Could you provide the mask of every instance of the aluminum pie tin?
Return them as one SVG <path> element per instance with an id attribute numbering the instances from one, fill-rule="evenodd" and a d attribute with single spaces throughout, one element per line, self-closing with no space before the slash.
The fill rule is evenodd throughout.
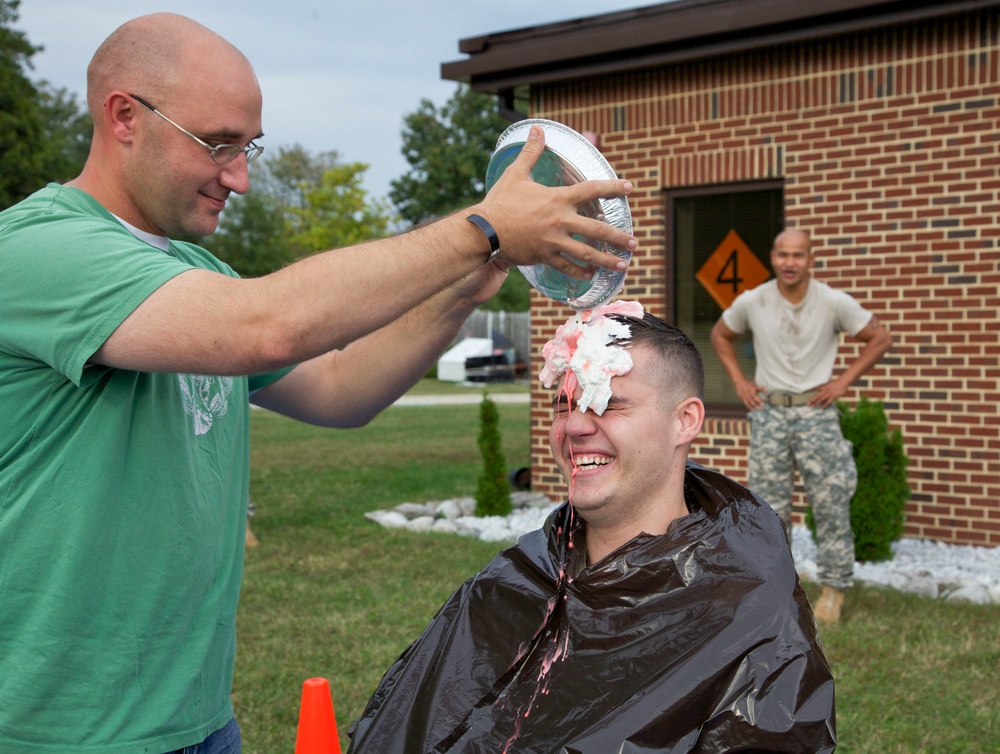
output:
<path id="1" fill-rule="evenodd" d="M 526 142 L 531 126 L 538 125 L 544 130 L 546 147 L 531 173 L 534 182 L 553 187 L 572 185 L 584 181 L 618 178 L 617 174 L 598 149 L 579 133 L 561 123 L 544 119 L 527 119 L 514 124 L 501 134 L 487 167 L 486 188 L 490 189 L 509 165 L 514 161 Z M 594 267 L 590 279 L 573 278 L 549 266 L 540 264 L 518 268 L 536 290 L 548 297 L 578 310 L 590 309 L 608 301 L 620 292 L 624 283 L 626 272 Z M 633 225 L 626 197 L 609 197 L 591 201 L 578 206 L 579 214 L 607 222 L 614 227 L 631 234 Z M 597 249 L 625 259 L 631 259 L 631 252 L 600 241 L 575 237 Z"/>

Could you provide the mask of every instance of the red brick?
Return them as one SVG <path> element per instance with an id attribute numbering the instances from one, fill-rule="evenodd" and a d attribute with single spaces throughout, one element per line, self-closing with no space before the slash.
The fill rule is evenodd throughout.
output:
<path id="1" fill-rule="evenodd" d="M 646 72 L 634 88 L 627 74 L 542 86 L 533 98 L 537 115 L 573 124 L 601 123 L 602 146 L 618 171 L 637 185 L 630 202 L 642 248 L 622 297 L 636 297 L 659 315 L 670 310 L 662 257 L 669 243 L 662 189 L 785 177 L 786 219 L 811 231 L 823 257 L 815 276 L 852 292 L 891 326 L 897 342 L 888 359 L 847 394 L 851 401 L 862 395 L 885 400 L 891 424 L 903 430 L 914 492 L 907 510 L 906 535 L 996 546 L 1000 541 L 1000 488 L 981 494 L 1000 475 L 998 371 L 1000 367 L 1000 127 L 1000 107 L 978 107 L 983 100 L 1000 98 L 1000 27 L 996 10 L 971 16 L 976 33 L 967 33 L 954 23 L 902 26 L 871 35 L 846 35 L 820 53 L 807 45 L 797 51 L 794 69 L 763 52 L 738 55 L 731 63 L 693 63 Z M 709 418 L 692 454 L 738 479 L 744 475 L 749 433 L 744 419 Z M 558 497 L 566 492 L 543 441 L 548 414 L 538 396 L 532 410 L 532 455 L 538 489 Z M 536 353 L 569 312 L 533 295 L 533 348 Z M 861 66 L 891 60 L 895 72 L 893 97 L 878 97 L 877 86 L 886 82 L 879 66 L 871 85 Z M 611 108 L 626 102 L 632 131 L 612 132 Z M 854 76 L 855 100 L 839 103 L 839 73 L 846 69 Z M 718 90 L 721 118 L 711 119 L 708 92 Z M 784 177 L 773 174 L 777 146 L 784 147 Z M 966 61 L 984 51 L 992 63 L 969 70 Z M 842 349 L 837 371 L 859 349 L 852 344 Z"/>

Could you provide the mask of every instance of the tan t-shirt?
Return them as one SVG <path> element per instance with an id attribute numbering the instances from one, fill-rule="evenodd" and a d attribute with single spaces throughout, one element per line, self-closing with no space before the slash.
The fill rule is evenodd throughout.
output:
<path id="1" fill-rule="evenodd" d="M 815 279 L 810 279 L 806 296 L 799 304 L 792 304 L 780 293 L 776 280 L 772 279 L 738 296 L 722 316 L 726 325 L 737 334 L 751 331 L 756 362 L 755 382 L 770 391 L 805 392 L 831 381 L 841 333 L 856 335 L 871 321 L 872 315 L 851 296 Z"/>

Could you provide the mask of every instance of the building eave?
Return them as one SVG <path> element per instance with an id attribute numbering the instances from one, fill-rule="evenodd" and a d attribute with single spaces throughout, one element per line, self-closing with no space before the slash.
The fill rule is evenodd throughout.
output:
<path id="1" fill-rule="evenodd" d="M 804 42 L 837 35 L 999 6 L 997 0 L 954 0 L 947 2 L 924 0 L 810 0 L 679 0 L 613 13 L 467 38 L 459 41 L 459 51 L 470 57 L 441 64 L 441 78 L 467 83 L 477 91 L 499 93 L 534 84 L 629 71 L 755 50 L 770 46 Z"/>

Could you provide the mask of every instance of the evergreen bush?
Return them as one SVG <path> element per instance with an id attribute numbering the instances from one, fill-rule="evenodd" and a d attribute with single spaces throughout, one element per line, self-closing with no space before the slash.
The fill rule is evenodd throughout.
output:
<path id="1" fill-rule="evenodd" d="M 499 427 L 499 415 L 495 404 L 485 392 L 480 407 L 480 430 L 478 442 L 483 459 L 483 468 L 479 477 L 475 498 L 477 516 L 486 516 L 490 515 L 505 516 L 510 514 L 512 510 L 510 487 L 506 471 L 506 460 L 503 452 Z"/>
<path id="2" fill-rule="evenodd" d="M 862 398 L 853 411 L 845 402 L 838 402 L 841 428 L 846 439 L 853 443 L 853 455 L 858 471 L 858 485 L 850 507 L 851 523 L 855 538 L 855 558 L 863 562 L 882 562 L 892 559 L 892 544 L 902 536 L 906 505 L 910 492 L 907 480 L 908 459 L 904 452 L 901 432 L 897 429 L 890 432 L 882 402 Z M 815 540 L 815 523 L 811 509 L 807 513 L 806 522 Z"/>

